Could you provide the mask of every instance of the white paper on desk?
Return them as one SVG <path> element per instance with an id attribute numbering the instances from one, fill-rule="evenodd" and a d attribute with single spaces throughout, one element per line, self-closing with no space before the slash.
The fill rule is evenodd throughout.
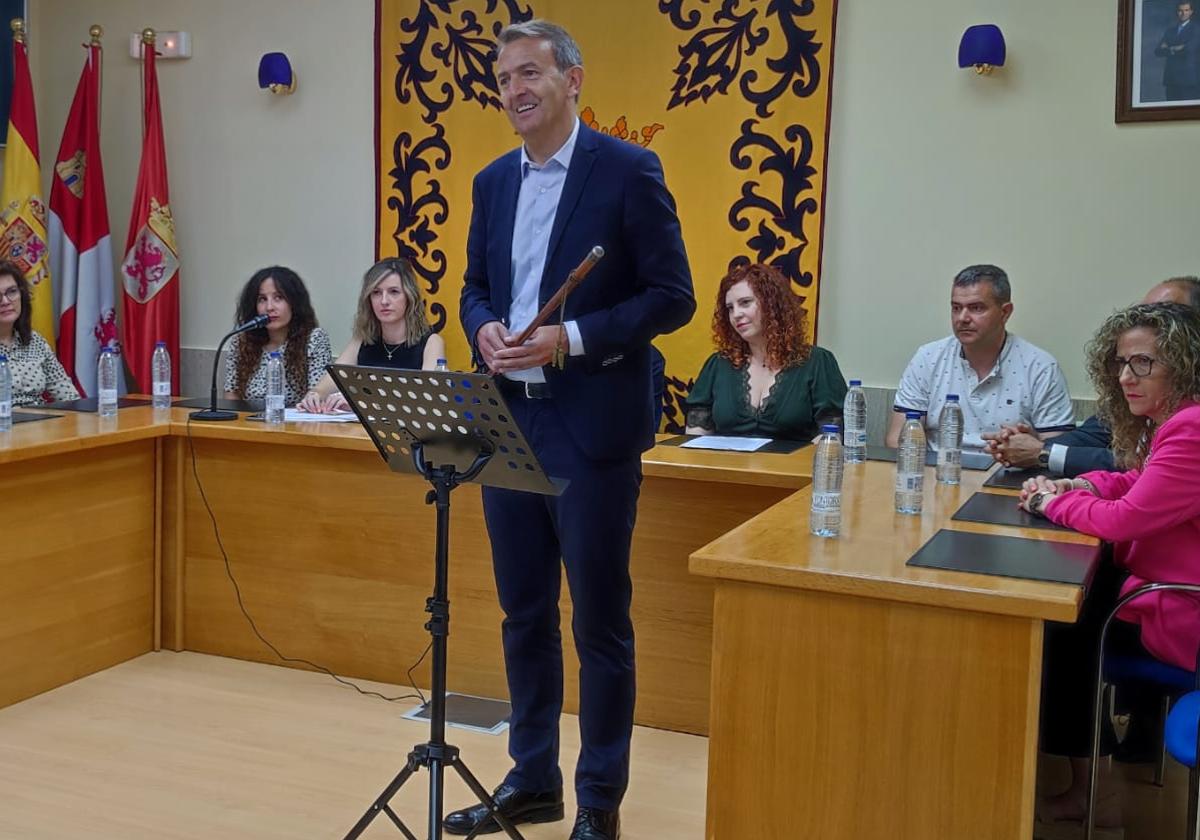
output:
<path id="1" fill-rule="evenodd" d="M 770 438 L 735 437 L 731 436 L 702 435 L 681 444 L 681 448 L 692 448 L 733 451 L 753 452 L 772 442 Z"/>
<path id="2" fill-rule="evenodd" d="M 357 422 L 357 416 L 351 412 L 328 414 L 312 413 L 296 409 L 286 408 L 284 422 L 330 422 L 334 423 Z"/>

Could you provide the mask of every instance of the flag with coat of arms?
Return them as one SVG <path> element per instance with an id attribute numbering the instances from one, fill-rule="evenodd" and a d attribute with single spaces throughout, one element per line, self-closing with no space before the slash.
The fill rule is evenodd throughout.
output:
<path id="1" fill-rule="evenodd" d="M 0 258 L 13 262 L 21 268 L 32 289 L 31 326 L 53 347 L 55 321 L 47 243 L 47 211 L 41 196 L 40 164 L 36 114 L 23 21 L 13 20 L 13 83 L 4 166 L 3 186 L 0 190 Z"/>
<path id="2" fill-rule="evenodd" d="M 49 233 L 51 273 L 54 277 L 59 319 L 58 358 L 83 395 L 96 396 L 97 361 L 101 347 L 115 345 L 117 339 L 113 261 L 99 135 L 100 81 L 102 54 L 98 34 L 94 34 L 66 123 L 53 172 L 50 199 Z"/>
<path id="3" fill-rule="evenodd" d="M 122 342 L 127 363 L 140 391 L 150 393 L 152 385 L 151 360 L 156 341 L 165 341 L 172 360 L 172 393 L 179 394 L 179 302 L 180 298 L 179 255 L 169 200 L 167 173 L 159 94 L 155 65 L 154 32 L 146 29 L 143 34 L 144 126 L 142 154 L 122 267 L 123 299 Z"/>

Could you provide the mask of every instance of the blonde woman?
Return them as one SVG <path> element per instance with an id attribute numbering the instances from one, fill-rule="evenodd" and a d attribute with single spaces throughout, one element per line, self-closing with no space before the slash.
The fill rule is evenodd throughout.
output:
<path id="1" fill-rule="evenodd" d="M 426 316 L 425 305 L 410 263 L 404 258 L 389 258 L 376 263 L 365 273 L 358 300 L 352 339 L 337 358 L 335 363 L 403 369 L 433 369 L 439 359 L 445 358 L 444 338 L 432 331 Z M 348 404 L 327 372 L 297 405 L 299 409 L 316 413 L 332 413 L 349 410 Z"/>

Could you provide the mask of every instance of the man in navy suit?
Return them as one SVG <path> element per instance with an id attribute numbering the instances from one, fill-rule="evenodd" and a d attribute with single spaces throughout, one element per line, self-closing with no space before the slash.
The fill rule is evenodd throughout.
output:
<path id="1" fill-rule="evenodd" d="M 512 707 L 508 750 L 515 765 L 494 794 L 498 805 L 513 823 L 554 821 L 564 816 L 558 749 L 563 676 L 558 604 L 564 565 L 573 606 L 573 634 L 579 659 L 581 751 L 574 776 L 579 809 L 570 840 L 615 840 L 619 835 L 619 806 L 627 784 L 635 691 L 629 555 L 641 478 L 640 454 L 654 444 L 650 341 L 687 323 L 695 311 L 695 298 L 677 216 L 657 156 L 639 146 L 592 131 L 575 116 L 584 73 L 578 46 L 560 26 L 537 20 L 509 26 L 499 34 L 495 73 L 505 114 L 524 142 L 483 169 L 476 177 L 460 316 L 478 360 L 492 372 L 518 423 L 548 474 L 571 482 L 559 498 L 485 487 L 483 500 L 500 603 L 505 614 L 502 637 Z M 514 340 L 594 245 L 602 246 L 606 255 L 567 300 L 562 322 L 542 326 L 521 346 Z M 481 805 L 447 815 L 445 829 L 457 834 L 500 830 Z"/>
<path id="2" fill-rule="evenodd" d="M 1183 0 L 1177 4 L 1176 14 L 1177 23 L 1167 27 L 1154 54 L 1165 59 L 1163 82 L 1165 89 L 1165 98 L 1170 101 L 1200 100 L 1200 31 L 1194 18 L 1194 0 Z"/>
<path id="3" fill-rule="evenodd" d="M 1044 442 L 1027 424 L 1003 426 L 1000 431 L 983 435 L 995 460 L 1007 466 L 1045 469 L 1051 474 L 1072 478 L 1093 470 L 1113 471 L 1120 469 L 1111 450 L 1112 433 L 1100 418 L 1093 414 L 1076 429 Z M 1171 302 L 1185 304 L 1200 309 L 1200 278 L 1189 276 L 1172 277 L 1153 287 L 1141 302 L 1145 304 Z"/>

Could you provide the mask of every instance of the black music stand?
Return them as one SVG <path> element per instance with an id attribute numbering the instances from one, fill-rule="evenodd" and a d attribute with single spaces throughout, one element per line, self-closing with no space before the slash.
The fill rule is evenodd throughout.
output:
<path id="1" fill-rule="evenodd" d="M 425 605 L 431 617 L 425 626 L 432 636 L 432 670 L 430 740 L 413 748 L 404 767 L 379 795 L 344 839 L 358 838 L 381 812 L 388 816 L 407 840 L 418 840 L 390 806 L 391 799 L 419 768 L 430 769 L 429 840 L 442 839 L 444 768 L 452 766 L 512 840 L 523 840 L 519 832 L 496 808 L 489 793 L 461 761 L 458 748 L 445 743 L 447 640 L 449 626 L 448 551 L 450 492 L 461 483 L 475 480 L 480 484 L 558 496 L 566 483 L 548 479 L 511 415 L 492 378 L 488 375 L 334 365 L 327 368 L 391 470 L 419 474 L 433 485 L 425 503 L 436 504 L 435 586 Z"/>

